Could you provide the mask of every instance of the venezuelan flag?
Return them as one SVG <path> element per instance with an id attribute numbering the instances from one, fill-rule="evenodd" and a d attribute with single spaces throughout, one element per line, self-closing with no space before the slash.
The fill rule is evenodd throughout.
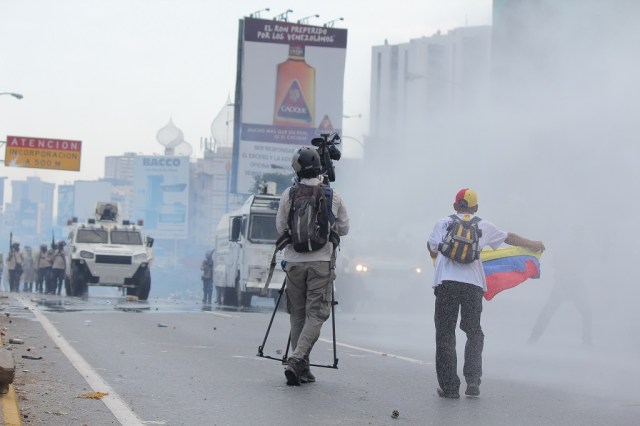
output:
<path id="1" fill-rule="evenodd" d="M 516 286 L 530 278 L 536 279 L 540 277 L 540 259 L 542 252 L 535 252 L 529 249 L 521 247 L 509 247 L 492 250 L 482 250 L 481 255 L 487 286 L 487 290 L 484 294 L 485 300 L 490 300 L 498 293 L 502 291 Z"/>

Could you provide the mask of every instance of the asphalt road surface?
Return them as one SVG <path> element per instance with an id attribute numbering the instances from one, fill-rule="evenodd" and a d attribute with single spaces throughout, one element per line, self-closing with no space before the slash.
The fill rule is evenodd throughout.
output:
<path id="1" fill-rule="evenodd" d="M 151 299 L 148 303 L 128 302 L 114 295 L 93 296 L 86 300 L 65 297 L 12 294 L 2 301 L 4 339 L 21 338 L 25 344 L 5 344 L 13 352 L 17 367 L 14 385 L 24 425 L 111 425 L 115 424 L 192 425 L 531 425 L 640 425 L 640 374 L 634 345 L 612 352 L 606 336 L 587 349 L 549 332 L 546 345 L 527 345 L 518 312 L 523 308 L 515 303 L 507 309 L 485 309 L 483 324 L 485 331 L 484 374 L 480 398 L 441 399 L 435 393 L 433 298 L 412 305 L 417 309 L 393 311 L 377 305 L 348 314 L 335 309 L 337 368 L 313 367 L 318 382 L 297 387 L 286 386 L 282 362 L 257 356 L 273 310 L 272 300 L 254 298 L 254 308 L 246 310 L 219 307 L 205 308 L 196 301 Z M 280 359 L 286 351 L 288 316 L 278 311 L 262 354 Z M 334 366 L 332 323 L 329 319 L 312 354 L 312 364 Z M 462 355 L 465 337 L 458 335 L 458 356 Z M 101 399 L 87 398 L 93 391 L 106 393 Z"/>

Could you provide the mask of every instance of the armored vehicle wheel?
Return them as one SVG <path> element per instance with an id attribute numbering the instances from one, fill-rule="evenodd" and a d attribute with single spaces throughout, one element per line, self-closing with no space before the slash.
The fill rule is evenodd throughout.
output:
<path id="1" fill-rule="evenodd" d="M 240 303 L 242 307 L 249 307 L 251 306 L 252 294 L 247 292 L 243 292 L 242 294 L 241 292 L 241 298 Z"/>
<path id="2" fill-rule="evenodd" d="M 137 295 L 139 300 L 147 301 L 149 295 L 151 286 L 151 282 L 150 269 L 146 268 L 140 279 L 138 283 L 137 290 Z"/>
<path id="3" fill-rule="evenodd" d="M 87 292 L 87 284 L 85 278 L 84 273 L 78 265 L 73 264 L 71 269 L 70 284 L 71 295 L 74 297 L 80 297 L 84 296 Z"/>
<path id="4" fill-rule="evenodd" d="M 237 306 L 238 302 L 237 297 L 237 293 L 235 287 L 224 287 L 223 298 L 223 304 L 227 306 Z"/>

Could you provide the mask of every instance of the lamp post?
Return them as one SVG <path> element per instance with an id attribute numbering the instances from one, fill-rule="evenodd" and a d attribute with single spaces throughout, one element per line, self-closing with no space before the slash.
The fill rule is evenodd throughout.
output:
<path id="1" fill-rule="evenodd" d="M 250 14 L 249 17 L 252 18 L 258 18 L 260 17 L 260 13 L 264 11 L 270 11 L 270 8 L 264 8 Z"/>
<path id="2" fill-rule="evenodd" d="M 286 11 L 280 14 L 275 16 L 273 19 L 275 21 L 281 21 L 288 22 L 288 14 L 293 12 L 293 10 L 289 9 L 286 10 Z"/>
<path id="3" fill-rule="evenodd" d="M 328 28 L 333 28 L 335 24 L 335 22 L 339 21 L 343 21 L 344 19 L 343 17 L 339 17 L 339 18 L 334 19 L 323 24 L 323 27 Z"/>
<path id="4" fill-rule="evenodd" d="M 297 23 L 300 24 L 307 24 L 309 20 L 309 19 L 314 18 L 318 18 L 321 16 L 318 14 L 313 14 L 315 15 L 311 15 L 298 20 Z"/>
<path id="5" fill-rule="evenodd" d="M 9 95 L 15 97 L 17 99 L 22 99 L 23 97 L 23 95 L 18 93 L 10 92 L 2 92 L 0 95 Z"/>

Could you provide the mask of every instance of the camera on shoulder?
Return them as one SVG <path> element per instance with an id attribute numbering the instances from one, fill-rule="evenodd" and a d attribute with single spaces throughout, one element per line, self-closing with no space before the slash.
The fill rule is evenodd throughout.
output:
<path id="1" fill-rule="evenodd" d="M 336 133 L 323 133 L 319 137 L 311 139 L 311 144 L 315 146 L 320 157 L 322 169 L 322 174 L 325 178 L 325 182 L 335 182 L 335 171 L 333 161 L 339 161 L 341 157 L 341 152 L 337 147 L 341 142 L 340 136 Z"/>

